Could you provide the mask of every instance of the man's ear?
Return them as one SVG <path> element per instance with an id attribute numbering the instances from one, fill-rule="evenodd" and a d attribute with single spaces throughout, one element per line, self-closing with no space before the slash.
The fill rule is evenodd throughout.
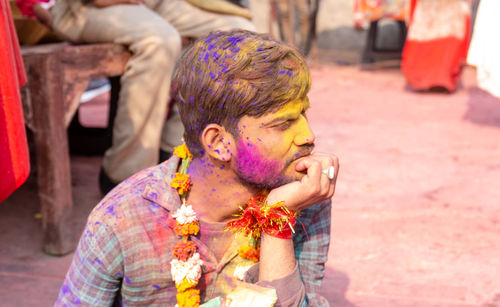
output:
<path id="1" fill-rule="evenodd" d="M 215 159 L 222 161 L 230 161 L 232 156 L 231 148 L 230 143 L 234 144 L 234 137 L 223 127 L 217 124 L 208 124 L 202 132 L 201 137 L 201 142 L 203 146 L 206 153 Z"/>

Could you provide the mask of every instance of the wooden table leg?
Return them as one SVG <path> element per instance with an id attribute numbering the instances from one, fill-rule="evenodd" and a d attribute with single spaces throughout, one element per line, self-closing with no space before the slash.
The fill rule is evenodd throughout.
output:
<path id="1" fill-rule="evenodd" d="M 46 253 L 59 256 L 66 254 L 74 250 L 75 242 L 72 218 L 72 209 L 73 203 L 72 199 L 71 178 L 68 145 L 64 116 L 64 102 L 62 82 L 63 71 L 59 65 L 58 53 L 53 54 L 43 54 L 32 56 L 26 64 L 30 77 L 28 85 L 31 93 L 31 103 L 33 114 L 34 137 L 37 160 L 39 197 L 41 205 L 42 221 L 44 236 L 43 248 Z"/>

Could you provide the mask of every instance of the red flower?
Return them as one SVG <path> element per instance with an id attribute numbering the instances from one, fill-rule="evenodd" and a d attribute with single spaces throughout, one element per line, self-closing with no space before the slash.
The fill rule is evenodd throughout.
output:
<path id="1" fill-rule="evenodd" d="M 196 244 L 191 241 L 182 241 L 182 240 L 177 242 L 174 248 L 173 253 L 173 257 L 181 261 L 187 261 L 197 250 Z"/>

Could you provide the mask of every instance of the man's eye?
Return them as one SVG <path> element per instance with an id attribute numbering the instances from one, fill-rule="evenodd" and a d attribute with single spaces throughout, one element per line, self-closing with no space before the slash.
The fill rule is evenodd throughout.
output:
<path id="1" fill-rule="evenodd" d="M 285 121 L 275 126 L 275 128 L 277 128 L 281 130 L 284 130 L 290 127 L 293 121 L 294 120 L 289 120 Z"/>

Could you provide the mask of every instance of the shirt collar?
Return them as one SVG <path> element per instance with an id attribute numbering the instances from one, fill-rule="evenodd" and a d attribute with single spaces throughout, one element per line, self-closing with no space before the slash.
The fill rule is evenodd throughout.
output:
<path id="1" fill-rule="evenodd" d="M 142 197 L 162 207 L 171 212 L 175 212 L 180 207 L 181 203 L 179 195 L 176 189 L 171 186 L 172 181 L 178 168 L 180 160 L 179 156 L 173 155 L 170 159 L 153 168 L 149 176 Z"/>

